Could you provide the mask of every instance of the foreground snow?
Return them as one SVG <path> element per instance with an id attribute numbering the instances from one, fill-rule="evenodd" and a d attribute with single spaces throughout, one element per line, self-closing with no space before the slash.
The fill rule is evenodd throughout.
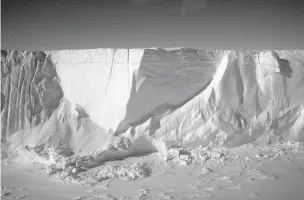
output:
<path id="1" fill-rule="evenodd" d="M 304 192 L 302 187 L 304 183 L 304 143 L 290 142 L 269 146 L 246 145 L 234 148 L 229 150 L 209 147 L 189 150 L 176 148 L 169 150 L 167 154 L 153 153 L 145 156 L 135 157 L 127 157 L 118 161 L 109 161 L 93 168 L 80 170 L 73 174 L 66 173 L 67 169 L 58 169 L 49 175 L 45 174 L 48 165 L 34 164 L 27 162 L 21 162 L 2 163 L 2 199 L 68 199 L 77 200 L 130 199 L 215 199 L 294 199 L 302 199 Z"/>

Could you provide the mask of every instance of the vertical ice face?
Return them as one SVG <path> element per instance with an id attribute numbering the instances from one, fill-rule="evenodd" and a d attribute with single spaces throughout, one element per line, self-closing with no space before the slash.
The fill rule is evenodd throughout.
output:
<path id="1" fill-rule="evenodd" d="M 113 131 L 117 128 L 118 123 L 123 119 L 126 113 L 126 106 L 130 96 L 130 92 L 132 85 L 132 78 L 133 74 L 140 67 L 141 58 L 143 54 L 143 50 L 131 49 L 98 49 L 94 50 L 70 51 L 61 51 L 52 53 L 52 57 L 54 61 L 61 83 L 65 98 L 69 100 L 73 105 L 72 109 L 75 109 L 76 104 L 82 107 L 93 121 L 100 126 Z"/>
<path id="2" fill-rule="evenodd" d="M 216 71 L 213 76 L 212 80 L 202 92 L 179 107 L 175 108 L 170 114 L 159 119 L 158 127 L 154 131 L 155 137 L 165 141 L 169 144 L 173 145 L 177 143 L 184 145 L 207 145 L 211 142 L 218 145 L 225 144 L 229 146 L 238 145 L 257 140 L 262 135 L 266 135 L 269 133 L 275 133 L 275 137 L 281 137 L 297 139 L 303 138 L 303 134 L 302 127 L 298 125 L 301 117 L 301 105 L 303 104 L 304 96 L 303 90 L 304 86 L 304 82 L 300 82 L 304 76 L 304 67 L 300 57 L 291 52 L 277 51 L 264 51 L 260 52 L 256 55 L 250 51 L 236 51 L 232 50 L 223 53 L 221 61 L 217 63 Z M 143 133 L 150 129 L 140 126 L 136 129 Z M 146 126 L 152 126 L 153 116 L 150 121 Z M 291 126 L 297 119 L 296 128 Z M 301 93 L 294 94 L 290 88 Z M 293 71 L 301 72 L 294 75 Z M 294 86 L 298 83 L 297 87 Z"/>
<path id="3" fill-rule="evenodd" d="M 144 50 L 136 49 L 95 49 L 93 50 L 73 50 L 50 52 L 2 51 L 1 60 L 1 132 L 3 140 L 10 136 L 9 141 L 16 145 L 35 145 L 46 144 L 57 147 L 65 146 L 76 151 L 80 150 L 90 152 L 105 146 L 110 141 L 111 132 L 115 130 L 117 125 L 125 116 L 127 103 L 130 97 L 133 75 L 138 70 Z"/>
<path id="4" fill-rule="evenodd" d="M 34 145 L 46 143 L 59 146 L 63 144 L 74 151 L 92 152 L 112 144 L 118 137 L 113 136 L 113 132 L 135 139 L 140 136 L 147 133 L 162 141 L 172 144 L 178 143 L 186 146 L 207 145 L 211 142 L 218 145 L 234 146 L 254 141 L 263 135 L 272 134 L 272 137 L 283 137 L 287 139 L 303 140 L 304 61 L 303 51 L 259 51 L 243 50 L 213 51 L 183 48 L 184 49 L 112 49 L 70 50 L 51 52 L 1 51 L 1 128 L 2 136 L 13 136 L 11 141 L 24 145 Z"/>
<path id="5" fill-rule="evenodd" d="M 4 138 L 20 130 L 26 130 L 31 129 L 47 121 L 52 114 L 58 107 L 63 94 L 57 74 L 56 70 L 50 57 L 43 52 L 10 51 L 10 52 L 3 51 L 1 58 L 1 133 Z"/>

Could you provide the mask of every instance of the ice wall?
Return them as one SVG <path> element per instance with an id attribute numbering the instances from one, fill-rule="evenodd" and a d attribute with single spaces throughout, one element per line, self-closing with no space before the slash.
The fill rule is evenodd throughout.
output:
<path id="1" fill-rule="evenodd" d="M 245 144 L 251 142 L 263 143 L 267 144 L 281 140 L 304 140 L 304 132 L 303 125 L 299 125 L 302 120 L 304 93 L 304 76 L 303 51 L 247 51 L 227 51 L 223 52 L 221 62 L 219 63 L 210 83 L 205 90 L 184 104 L 177 108 L 168 115 L 160 118 L 153 117 L 143 126 L 134 127 L 135 131 L 138 135 L 147 133 L 152 134 L 159 140 L 165 141 L 168 146 L 182 145 L 183 146 L 206 146 L 210 144 L 230 147 Z M 154 124 L 158 124 L 156 128 Z"/>
<path id="2" fill-rule="evenodd" d="M 242 50 L 204 50 L 184 48 L 178 49 L 103 49 L 47 52 L 1 51 L 1 129 L 2 141 L 17 145 L 39 146 L 43 144 L 85 155 L 101 149 L 107 148 L 125 138 L 132 142 L 142 135 L 149 135 L 157 141 L 163 141 L 167 146 L 180 145 L 191 147 L 213 144 L 230 147 L 250 142 L 269 143 L 281 140 L 304 140 L 303 114 L 304 86 L 304 50 L 275 51 L 269 50 L 262 51 Z"/>
<path id="3" fill-rule="evenodd" d="M 63 92 L 61 88 L 56 70 L 49 56 L 43 52 L 26 52 L 10 51 L 12 52 L 1 51 L 1 131 L 2 139 L 20 130 L 26 129 L 30 129 L 46 122 L 53 112 L 60 105 L 60 101 L 63 96 Z"/>
<path id="4" fill-rule="evenodd" d="M 130 96 L 133 75 L 136 76 L 144 50 L 136 49 L 95 49 L 93 50 L 62 51 L 52 52 L 2 51 L 1 60 L 1 133 L 4 142 L 8 137 L 10 142 L 16 145 L 28 145 L 33 146 L 47 143 L 51 146 L 68 148 L 74 151 L 91 151 L 104 148 L 108 145 L 111 135 L 119 123 L 126 115 L 126 106 Z"/>
<path id="5" fill-rule="evenodd" d="M 127 107 L 128 111 L 124 121 L 124 128 L 128 127 L 126 124 L 133 126 L 139 125 L 153 116 L 158 115 L 166 109 L 172 110 L 174 106 L 177 107 L 191 99 L 201 92 L 206 84 L 210 81 L 218 63 L 221 58 L 220 52 L 214 51 L 208 51 L 188 48 L 186 49 L 174 49 L 170 50 L 158 49 L 146 49 L 142 59 L 138 77 L 142 78 L 137 80 L 134 79 L 135 85 L 140 85 L 140 87 L 131 90 L 131 96 Z"/>
<path id="6" fill-rule="evenodd" d="M 77 105 L 83 108 L 92 120 L 100 126 L 114 131 L 121 120 L 125 117 L 126 111 L 126 106 L 130 96 L 133 75 L 139 69 L 141 58 L 143 54 L 143 50 L 130 49 L 99 49 L 97 50 L 71 51 L 67 51 L 51 52 L 52 58 L 61 81 L 61 86 L 65 97 L 73 104 L 72 109 L 75 109 Z"/>

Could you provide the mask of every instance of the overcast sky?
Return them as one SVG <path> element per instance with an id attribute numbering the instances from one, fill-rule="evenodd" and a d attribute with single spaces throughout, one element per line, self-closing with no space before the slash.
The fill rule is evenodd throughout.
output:
<path id="1" fill-rule="evenodd" d="M 2 0 L 1 25 L 1 49 L 24 49 L 37 50 L 99 48 L 132 48 L 155 47 L 189 47 L 212 48 L 278 48 L 282 49 L 291 48 L 304 48 L 304 0 L 198 0 L 75 0 L 51 0 L 47 1 L 15 0 Z"/>

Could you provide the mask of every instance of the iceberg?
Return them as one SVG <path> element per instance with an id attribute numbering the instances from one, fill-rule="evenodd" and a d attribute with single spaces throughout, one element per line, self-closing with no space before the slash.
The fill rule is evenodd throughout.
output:
<path id="1" fill-rule="evenodd" d="M 178 146 L 193 148 L 210 145 L 228 147 L 234 147 L 249 143 L 275 143 L 279 141 L 304 141 L 304 50 L 209 50 L 185 48 L 162 49 L 158 48 L 148 48 L 146 49 L 103 49 L 44 51 L 1 51 L 1 121 L 2 151 L 8 153 L 10 148 L 38 148 L 47 149 L 52 148 L 59 154 L 71 153 L 81 156 L 92 155 L 97 152 L 112 149 L 130 151 L 121 155 L 137 154 L 141 152 L 161 151 Z"/>

